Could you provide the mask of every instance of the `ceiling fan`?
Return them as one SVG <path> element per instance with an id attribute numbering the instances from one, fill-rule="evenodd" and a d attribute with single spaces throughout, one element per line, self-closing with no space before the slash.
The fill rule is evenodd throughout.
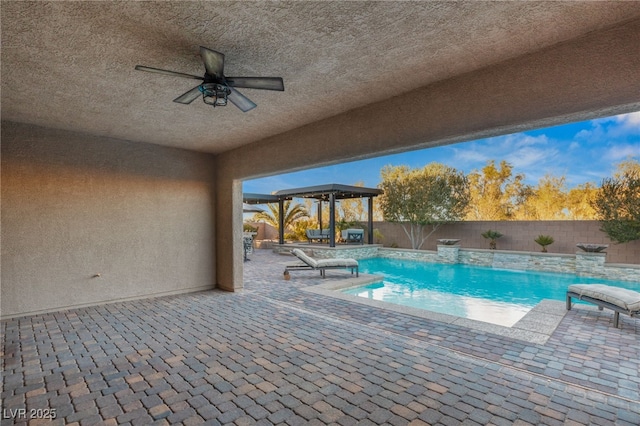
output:
<path id="1" fill-rule="evenodd" d="M 236 88 L 243 88 L 284 91 L 284 85 L 282 77 L 225 77 L 224 72 L 224 54 L 205 47 L 200 46 L 200 54 L 203 60 L 206 71 L 203 77 L 195 75 L 171 71 L 139 65 L 134 66 L 136 70 L 144 71 L 199 80 L 204 82 L 172 100 L 177 103 L 190 104 L 201 95 L 206 104 L 214 106 L 226 106 L 228 100 L 244 112 L 248 111 L 256 107 L 255 103 L 239 92 Z"/>

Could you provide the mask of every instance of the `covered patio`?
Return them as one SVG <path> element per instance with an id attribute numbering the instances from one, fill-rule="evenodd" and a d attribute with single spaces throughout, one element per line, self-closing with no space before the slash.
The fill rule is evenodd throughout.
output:
<path id="1" fill-rule="evenodd" d="M 307 198 L 317 200 L 317 208 L 318 222 L 322 231 L 322 212 L 323 202 L 329 202 L 329 247 L 336 247 L 335 231 L 336 227 L 335 215 L 336 209 L 336 201 L 346 199 L 363 198 L 367 198 L 368 213 L 367 228 L 368 231 L 367 236 L 368 244 L 373 244 L 373 198 L 383 193 L 381 189 L 337 184 L 326 184 L 317 186 L 303 187 L 277 191 L 272 194 L 259 194 L 247 193 L 243 194 L 243 202 L 249 204 L 261 204 L 278 203 L 279 207 L 279 244 L 285 244 L 284 233 L 284 202 L 296 198 Z"/>
<path id="2" fill-rule="evenodd" d="M 2 2 L 2 286 L 1 290 L 2 424 L 343 424 L 636 424 L 640 416 L 638 327 L 614 329 L 608 314 L 580 308 L 568 312 L 547 343 L 539 344 L 332 299 L 304 291 L 315 280 L 297 276 L 283 286 L 281 257 L 265 250 L 256 255 L 272 258 L 243 263 L 241 234 L 242 182 L 253 178 L 638 111 L 640 107 L 637 72 L 640 10 L 635 2 L 365 2 L 155 2 L 151 8 L 140 2 L 8 2 Z M 259 107 L 245 113 L 231 105 L 214 109 L 203 100 L 186 105 L 171 100 L 193 87 L 186 80 L 136 71 L 136 64 L 180 72 L 199 80 L 206 70 L 199 45 L 227 54 L 227 76 L 279 76 L 285 80 L 286 92 L 246 92 Z"/>

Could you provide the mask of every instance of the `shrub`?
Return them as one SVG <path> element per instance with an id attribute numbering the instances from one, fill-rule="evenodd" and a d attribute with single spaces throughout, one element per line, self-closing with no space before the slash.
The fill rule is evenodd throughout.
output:
<path id="1" fill-rule="evenodd" d="M 542 252 L 547 252 L 546 246 L 553 244 L 554 240 L 552 236 L 546 235 L 539 235 L 534 241 L 541 246 L 542 246 Z"/>
<path id="2" fill-rule="evenodd" d="M 257 232 L 258 230 L 258 228 L 251 225 L 247 223 L 244 223 L 243 226 L 243 232 Z"/>
<path id="3" fill-rule="evenodd" d="M 593 205 L 601 222 L 601 230 L 605 232 L 611 240 L 617 243 L 623 243 L 640 239 L 640 168 L 636 169 L 630 169 L 615 178 L 604 179 Z"/>
<path id="4" fill-rule="evenodd" d="M 497 245 L 496 240 L 504 235 L 499 232 L 493 230 L 489 230 L 481 234 L 485 239 L 489 239 L 490 241 L 490 249 L 496 249 Z"/>

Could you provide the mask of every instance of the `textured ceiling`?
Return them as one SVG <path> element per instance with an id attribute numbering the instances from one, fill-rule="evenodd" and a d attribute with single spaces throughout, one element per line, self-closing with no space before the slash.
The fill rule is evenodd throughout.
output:
<path id="1" fill-rule="evenodd" d="M 550 46 L 629 19 L 640 17 L 640 2 L 343 2 L 50 2 L 1 2 L 2 119 L 123 139 L 218 153 L 435 82 Z M 283 76 L 286 92 L 276 92 L 242 89 L 259 107 L 245 114 L 232 105 L 214 109 L 198 99 L 188 106 L 175 103 L 171 100 L 196 85 L 197 81 L 135 71 L 136 64 L 201 75 L 205 72 L 197 50 L 200 44 L 226 54 L 225 74 L 235 76 Z"/>

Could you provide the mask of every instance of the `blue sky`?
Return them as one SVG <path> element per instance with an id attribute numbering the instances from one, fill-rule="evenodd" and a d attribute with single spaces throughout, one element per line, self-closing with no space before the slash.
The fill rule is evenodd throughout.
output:
<path id="1" fill-rule="evenodd" d="M 513 165 L 513 173 L 524 173 L 528 184 L 534 185 L 546 174 L 566 177 L 568 188 L 591 181 L 598 186 L 603 178 L 612 175 L 616 165 L 630 156 L 640 162 L 640 111 L 632 113 L 525 132 L 374 158 L 247 181 L 243 182 L 243 191 L 253 193 L 270 193 L 278 190 L 324 184 L 335 183 L 351 185 L 362 181 L 366 187 L 376 187 L 380 180 L 380 169 L 386 165 L 407 165 L 413 168 L 422 167 L 431 162 L 439 162 L 453 167 L 466 173 L 482 169 L 488 160 L 505 160 Z"/>

